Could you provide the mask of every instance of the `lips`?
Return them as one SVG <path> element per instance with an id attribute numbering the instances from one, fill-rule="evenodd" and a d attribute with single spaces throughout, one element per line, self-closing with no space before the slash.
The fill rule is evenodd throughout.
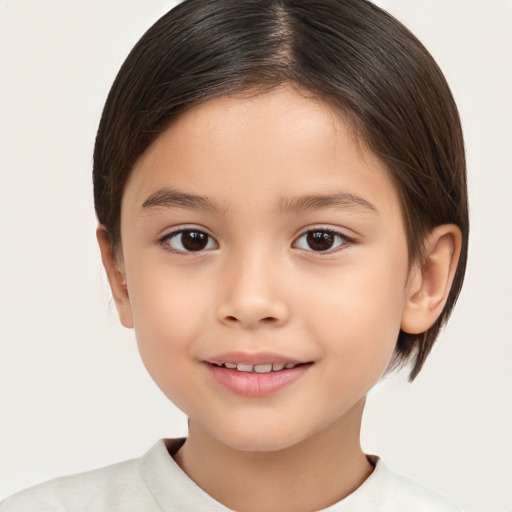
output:
<path id="1" fill-rule="evenodd" d="M 296 360 L 272 354 L 238 354 L 228 354 L 204 361 L 208 370 L 214 381 L 224 389 L 236 394 L 251 397 L 262 397 L 274 394 L 303 377 L 314 362 Z"/>

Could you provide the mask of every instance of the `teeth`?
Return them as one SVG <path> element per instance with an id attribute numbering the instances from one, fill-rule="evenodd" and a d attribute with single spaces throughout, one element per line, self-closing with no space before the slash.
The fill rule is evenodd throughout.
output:
<path id="1" fill-rule="evenodd" d="M 254 368 L 254 372 L 259 373 L 268 373 L 272 371 L 273 367 L 273 365 L 271 364 L 264 364 L 260 365 L 255 365 Z"/>
<path id="2" fill-rule="evenodd" d="M 289 369 L 295 367 L 299 363 L 271 363 L 255 365 L 242 363 L 234 363 L 227 362 L 223 363 L 213 363 L 217 366 L 223 367 L 230 369 L 235 369 L 238 371 L 250 373 L 266 373 L 280 371 L 284 369 Z"/>
<path id="3" fill-rule="evenodd" d="M 253 365 L 248 364 L 238 363 L 236 366 L 236 367 L 238 371 L 247 372 L 253 372 Z"/>

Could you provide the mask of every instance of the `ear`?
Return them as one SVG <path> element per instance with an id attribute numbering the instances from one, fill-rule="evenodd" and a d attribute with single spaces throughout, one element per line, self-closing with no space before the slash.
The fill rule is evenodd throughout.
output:
<path id="1" fill-rule="evenodd" d="M 121 256 L 115 254 L 108 235 L 107 231 L 104 226 L 99 225 L 96 231 L 97 238 L 101 254 L 103 265 L 107 274 L 116 306 L 122 325 L 128 328 L 133 328 L 133 321 L 130 301 L 126 281 L 126 274 L 124 268 L 124 264 Z"/>
<path id="2" fill-rule="evenodd" d="M 441 313 L 446 303 L 454 277 L 461 250 L 461 233 L 459 228 L 452 224 L 437 226 L 426 238 L 424 242 L 425 253 L 423 261 L 417 263 L 411 269 L 407 286 L 407 292 L 406 301 L 402 316 L 401 329 L 405 332 L 412 334 L 419 334 L 428 330 L 434 323 Z"/>

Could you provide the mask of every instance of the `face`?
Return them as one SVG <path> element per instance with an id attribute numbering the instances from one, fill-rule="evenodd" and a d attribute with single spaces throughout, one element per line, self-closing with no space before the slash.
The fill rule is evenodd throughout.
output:
<path id="1" fill-rule="evenodd" d="M 406 237 L 397 195 L 382 163 L 350 134 L 349 130 L 327 107 L 284 87 L 249 98 L 221 97 L 189 110 L 161 135 L 137 163 L 126 187 L 122 203 L 120 267 L 126 282 L 127 298 L 122 320 L 125 325 L 135 327 L 140 352 L 147 369 L 164 393 L 189 416 L 190 421 L 227 446 L 248 450 L 274 450 L 297 444 L 341 421 L 364 397 L 386 369 L 397 339 L 407 294 L 409 266 Z"/>

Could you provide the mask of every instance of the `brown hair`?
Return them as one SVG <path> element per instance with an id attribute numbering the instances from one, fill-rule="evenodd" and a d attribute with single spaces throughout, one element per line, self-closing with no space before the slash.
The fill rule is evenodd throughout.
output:
<path id="1" fill-rule="evenodd" d="M 462 249 L 454 281 L 444 310 L 431 328 L 418 336 L 400 331 L 395 351 L 394 366 L 399 366 L 412 359 L 411 380 L 418 374 L 443 324 L 447 320 L 460 291 L 466 266 L 469 223 L 463 137 L 456 105 L 441 71 L 424 46 L 396 19 L 366 0 L 186 0 L 161 18 L 141 38 L 122 65 L 109 94 L 98 130 L 94 154 L 94 193 L 97 216 L 108 232 L 114 249 L 120 245 L 120 207 L 125 184 L 136 161 L 181 112 L 211 98 L 253 90 L 265 90 L 287 82 L 323 100 L 345 116 L 358 136 L 387 166 L 399 195 L 406 226 L 411 262 L 421 258 L 424 238 L 433 227 L 446 223 L 455 223 L 462 230 Z"/>

